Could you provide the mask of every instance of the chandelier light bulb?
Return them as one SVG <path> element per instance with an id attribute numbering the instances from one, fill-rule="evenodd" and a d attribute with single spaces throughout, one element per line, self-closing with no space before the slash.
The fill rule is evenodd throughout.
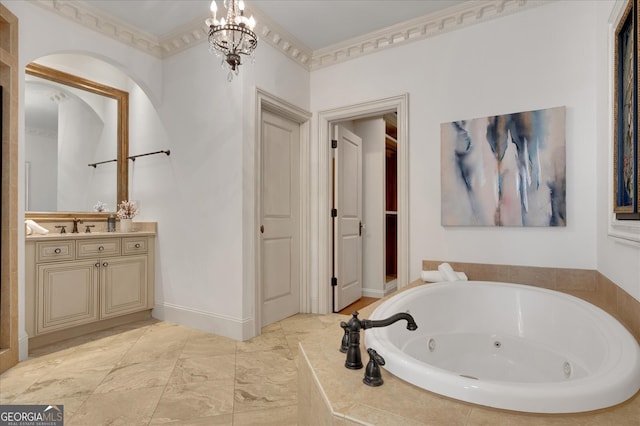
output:
<path id="1" fill-rule="evenodd" d="M 256 22 L 252 14 L 249 19 L 248 27 L 252 30 L 255 28 Z"/>
<path id="2" fill-rule="evenodd" d="M 210 10 L 214 17 L 217 11 L 217 5 L 215 0 L 211 1 Z"/>

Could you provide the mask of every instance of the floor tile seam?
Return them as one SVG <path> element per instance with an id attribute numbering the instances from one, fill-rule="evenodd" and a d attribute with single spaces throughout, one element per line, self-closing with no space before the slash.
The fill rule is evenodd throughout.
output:
<path id="1" fill-rule="evenodd" d="M 170 382 L 173 376 L 177 366 L 179 360 L 180 360 L 187 343 L 192 337 L 187 337 L 184 341 L 181 349 L 179 353 L 174 362 L 173 368 L 171 369 L 171 373 L 168 375 L 167 380 L 163 387 L 163 389 L 157 401 L 156 402 L 148 422 L 147 425 L 151 425 L 152 422 L 158 409 L 159 405 L 167 391 L 167 388 L 172 385 Z M 234 381 L 234 387 L 235 385 L 235 379 Z"/>
<path id="2" fill-rule="evenodd" d="M 236 349 L 234 355 L 234 371 L 233 380 L 232 403 L 232 408 L 231 412 L 232 416 L 232 425 L 236 424 L 235 423 L 236 403 L 235 399 L 238 374 L 238 344 L 236 343 L 235 347 Z"/>
<path id="3" fill-rule="evenodd" d="M 90 396 L 104 394 L 102 393 L 95 393 L 100 387 L 107 379 L 125 357 L 129 354 L 136 344 L 143 336 L 149 332 L 149 325 L 145 326 L 146 330 L 136 338 L 134 340 L 127 351 L 124 351 L 122 355 L 111 367 L 109 371 L 92 391 Z M 177 360 L 176 358 L 172 368 L 172 374 L 175 367 Z M 167 382 L 163 385 L 166 387 L 170 378 L 167 378 Z M 83 404 L 86 403 L 86 399 Z M 164 388 L 163 391 L 164 394 Z M 155 413 L 155 407 L 154 410 Z"/>
<path id="4" fill-rule="evenodd" d="M 74 414 L 73 415 L 72 413 L 68 419 L 66 416 L 66 411 L 64 417 L 64 423 L 66 424 L 72 419 L 73 419 L 75 413 L 76 413 L 80 412 L 81 408 L 85 405 L 92 395 L 93 394 L 87 394 L 84 400 L 81 405 L 77 407 Z"/>
<path id="5" fill-rule="evenodd" d="M 156 402 L 152 412 L 150 416 L 149 421 L 146 425 L 150 425 L 154 418 L 160 402 L 167 391 L 167 389 L 170 385 L 170 380 L 173 375 L 174 372 L 179 358 L 177 358 L 175 362 L 171 372 L 168 377 L 166 382 L 163 387 L 162 391 L 159 396 L 158 400 Z"/>
<path id="6" fill-rule="evenodd" d="M 280 405 L 273 407 L 264 407 L 250 408 L 250 409 L 236 412 L 234 411 L 233 415 L 233 419 L 234 425 L 236 420 L 235 419 L 236 415 L 244 415 L 262 411 L 276 410 L 289 407 L 296 407 L 297 409 L 297 403 L 295 404 Z"/>
<path id="7" fill-rule="evenodd" d="M 151 326 L 146 324 L 144 333 L 142 333 L 134 339 L 127 350 L 123 352 L 122 356 L 120 357 L 118 361 L 114 363 L 112 368 L 108 374 L 107 373 L 107 377 L 121 361 L 129 354 L 142 337 L 143 336 L 149 332 L 149 327 Z"/>
<path id="8" fill-rule="evenodd" d="M 217 358 L 230 357 L 234 357 L 234 362 L 235 360 L 235 354 L 236 356 L 235 350 L 234 352 L 222 353 L 218 353 L 210 355 L 204 355 L 200 354 L 196 356 L 192 356 L 188 357 L 180 356 L 177 359 L 181 361 L 202 360 L 205 359 Z"/>

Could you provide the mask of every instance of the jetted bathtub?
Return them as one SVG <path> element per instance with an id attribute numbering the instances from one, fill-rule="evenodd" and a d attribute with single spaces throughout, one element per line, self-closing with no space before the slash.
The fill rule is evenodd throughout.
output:
<path id="1" fill-rule="evenodd" d="M 399 312 L 409 312 L 419 326 L 416 331 L 407 331 L 405 321 L 399 321 L 388 327 L 367 329 L 364 333 L 365 347 L 375 349 L 386 361 L 384 368 L 398 377 L 421 388 L 456 399 L 502 409 L 540 413 L 567 413 L 588 411 L 611 406 L 623 402 L 635 394 L 640 387 L 640 347 L 631 334 L 614 318 L 599 308 L 573 296 L 550 290 L 530 286 L 495 282 L 463 281 L 423 285 L 400 293 L 383 302 L 369 319 L 380 320 Z"/>

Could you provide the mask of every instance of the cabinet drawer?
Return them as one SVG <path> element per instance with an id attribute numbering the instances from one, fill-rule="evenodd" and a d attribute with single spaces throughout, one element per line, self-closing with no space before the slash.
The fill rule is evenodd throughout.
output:
<path id="1" fill-rule="evenodd" d="M 86 258 L 93 258 L 97 256 L 111 256 L 120 254 L 120 238 L 110 238 L 112 239 L 85 241 L 77 241 L 77 259 Z"/>
<path id="2" fill-rule="evenodd" d="M 122 255 L 135 254 L 142 254 L 147 253 L 148 249 L 148 239 L 145 237 L 130 237 L 126 238 L 122 238 Z"/>
<path id="3" fill-rule="evenodd" d="M 52 241 L 50 242 L 38 242 L 36 245 L 36 262 L 45 262 L 69 260 L 74 260 L 74 255 L 75 241 Z"/>

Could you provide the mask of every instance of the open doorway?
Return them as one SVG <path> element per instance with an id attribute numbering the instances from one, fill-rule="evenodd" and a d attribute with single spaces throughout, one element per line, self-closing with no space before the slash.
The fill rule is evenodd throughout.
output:
<path id="1" fill-rule="evenodd" d="M 377 163 L 377 187 L 373 190 L 363 189 L 363 220 L 362 226 L 365 237 L 363 244 L 363 295 L 381 297 L 396 288 L 400 288 L 408 284 L 408 94 L 401 96 L 374 101 L 319 113 L 319 135 L 320 146 L 319 169 L 319 206 L 321 216 L 319 226 L 319 280 L 320 288 L 318 301 L 319 313 L 339 310 L 335 304 L 334 289 L 339 283 L 339 275 L 334 279 L 336 255 L 333 244 L 335 230 L 333 212 L 334 205 L 333 180 L 334 173 L 333 130 L 335 125 L 347 123 L 355 129 L 365 126 L 361 123 L 376 122 L 378 131 L 373 131 L 380 135 L 375 154 L 371 156 Z M 375 167 L 364 165 L 368 160 L 366 151 L 370 146 L 363 142 L 363 185 L 369 185 L 367 170 L 374 171 Z M 395 120 L 395 138 L 387 150 L 387 131 L 385 120 Z M 395 183 L 387 195 L 387 166 L 391 169 L 389 174 L 395 175 Z M 374 274 L 376 282 L 372 285 L 366 273 L 368 263 L 377 270 Z M 365 205 L 377 196 L 377 208 L 368 216 L 364 213 L 370 208 Z M 377 240 L 378 250 L 365 239 L 374 236 Z M 379 261 L 367 260 L 367 253 L 377 253 Z M 360 130 L 356 130 L 364 140 L 369 138 Z M 387 197 L 394 208 L 386 209 Z M 375 227 L 368 218 L 376 215 Z M 387 222 L 391 231 L 387 236 Z M 390 262 L 386 261 L 388 251 Z M 387 212 L 391 218 L 387 221 Z"/>
<path id="2" fill-rule="evenodd" d="M 339 121 L 334 126 L 332 149 L 332 187 L 333 247 L 333 311 L 338 312 L 357 302 L 357 306 L 362 306 L 395 290 L 397 285 L 397 111 L 354 120 Z"/>

